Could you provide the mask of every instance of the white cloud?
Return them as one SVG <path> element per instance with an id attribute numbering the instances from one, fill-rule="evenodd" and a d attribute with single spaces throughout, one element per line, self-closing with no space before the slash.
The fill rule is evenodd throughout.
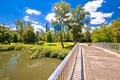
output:
<path id="1" fill-rule="evenodd" d="M 106 22 L 106 19 L 104 18 L 110 18 L 112 16 L 113 12 L 109 13 L 97 12 L 97 9 L 101 7 L 103 2 L 106 2 L 103 0 L 95 0 L 93 1 L 87 2 L 84 7 L 86 11 L 88 11 L 90 14 L 91 22 L 89 23 L 94 24 L 101 24 Z"/>
<path id="2" fill-rule="evenodd" d="M 32 20 L 31 22 L 34 24 L 39 24 L 39 22 Z"/>
<path id="3" fill-rule="evenodd" d="M 26 13 L 32 15 L 32 14 L 39 15 L 41 14 L 41 12 L 34 9 L 31 9 L 27 8 L 26 11 Z"/>
<path id="4" fill-rule="evenodd" d="M 96 10 L 103 5 L 101 4 L 105 1 L 103 0 L 93 0 L 95 1 L 91 1 L 85 4 L 84 9 L 85 7 L 85 10 L 91 13 L 91 12 L 98 11 Z"/>
<path id="5" fill-rule="evenodd" d="M 120 5 L 118 8 L 120 9 Z"/>
<path id="6" fill-rule="evenodd" d="M 28 16 L 26 16 L 22 19 L 25 21 L 30 21 L 30 17 Z"/>
<path id="7" fill-rule="evenodd" d="M 94 24 L 100 24 L 106 22 L 106 19 L 105 18 L 111 17 L 113 13 L 112 11 L 112 13 L 108 13 L 96 12 L 92 12 L 90 15 L 91 18 L 94 18 L 90 20 L 92 21 L 89 23 Z"/>
<path id="8" fill-rule="evenodd" d="M 44 18 L 47 20 L 50 22 L 52 21 L 50 20 L 56 20 L 55 16 L 54 18 L 55 14 L 53 11 L 52 13 L 46 14 L 48 15 Z"/>
<path id="9" fill-rule="evenodd" d="M 43 25 L 37 24 L 32 24 L 33 27 L 35 32 L 37 31 L 44 30 L 45 32 L 45 27 L 41 26 Z"/>

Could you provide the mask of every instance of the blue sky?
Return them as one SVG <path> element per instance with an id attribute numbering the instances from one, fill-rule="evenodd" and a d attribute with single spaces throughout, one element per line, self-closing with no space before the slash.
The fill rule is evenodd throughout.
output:
<path id="1" fill-rule="evenodd" d="M 60 0 L 0 0 L 0 24 L 4 23 L 9 26 L 11 27 L 15 27 L 14 24 L 15 20 L 19 19 L 24 21 L 28 21 L 32 22 L 32 26 L 33 25 L 35 30 L 37 30 L 41 29 L 45 30 L 45 24 L 50 22 L 51 19 L 55 19 L 54 18 L 55 13 L 52 10 L 52 6 L 53 6 L 55 2 L 60 2 Z M 77 5 L 81 5 L 86 9 L 84 10 L 89 11 L 91 20 L 90 26 L 93 28 L 98 26 L 103 23 L 107 24 L 109 25 L 112 20 L 116 20 L 116 19 L 120 18 L 120 0 L 63 0 L 65 1 L 71 5 L 71 8 L 75 8 Z M 53 27 L 50 28 L 53 29 Z"/>

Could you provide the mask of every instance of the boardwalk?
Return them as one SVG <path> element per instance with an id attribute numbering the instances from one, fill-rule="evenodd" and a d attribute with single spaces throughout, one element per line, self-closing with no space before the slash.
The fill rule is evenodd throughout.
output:
<path id="1" fill-rule="evenodd" d="M 110 54 L 110 53 L 100 49 L 90 46 L 84 46 L 84 52 L 85 58 L 86 62 L 85 60 L 86 70 L 86 80 L 120 80 L 120 57 L 113 54 Z M 116 52 L 115 54 L 117 54 Z"/>
<path id="2" fill-rule="evenodd" d="M 120 54 L 116 53 L 101 49 L 93 47 L 94 46 L 88 46 L 82 45 L 82 49 L 81 50 L 81 46 L 77 44 L 69 54 L 58 67 L 56 70 L 48 80 L 120 80 Z M 74 66 L 73 68 L 71 67 Z M 82 50 L 82 54 L 81 52 Z"/>
<path id="3" fill-rule="evenodd" d="M 79 49 L 76 59 L 76 63 L 75 66 L 72 77 L 71 79 L 74 80 L 81 80 L 81 49 Z"/>

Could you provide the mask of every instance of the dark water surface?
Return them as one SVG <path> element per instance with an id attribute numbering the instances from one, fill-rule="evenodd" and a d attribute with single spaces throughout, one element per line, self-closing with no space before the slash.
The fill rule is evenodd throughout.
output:
<path id="1" fill-rule="evenodd" d="M 31 60 L 30 61 L 29 56 L 28 54 L 21 51 L 9 51 L 7 52 L 0 52 L 0 80 L 47 80 L 47 79 L 50 75 L 56 68 L 59 64 L 60 64 L 61 60 L 48 58 L 44 58 Z"/>

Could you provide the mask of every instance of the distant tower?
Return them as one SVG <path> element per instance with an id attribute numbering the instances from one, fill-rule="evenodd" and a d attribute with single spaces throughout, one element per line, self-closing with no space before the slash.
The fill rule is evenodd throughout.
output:
<path id="1" fill-rule="evenodd" d="M 46 27 L 46 31 L 47 33 L 50 29 L 50 26 L 47 22 Z"/>

